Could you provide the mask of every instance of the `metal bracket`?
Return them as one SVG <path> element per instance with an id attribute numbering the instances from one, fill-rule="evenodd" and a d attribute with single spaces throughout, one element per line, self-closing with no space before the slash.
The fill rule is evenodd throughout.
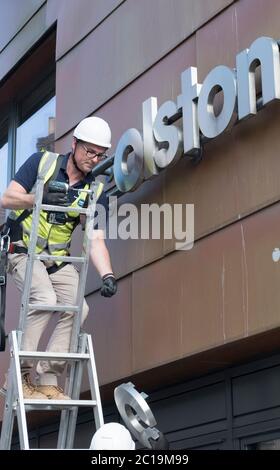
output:
<path id="1" fill-rule="evenodd" d="M 0 235 L 0 252 L 8 252 L 10 247 L 10 235 L 9 237 L 10 227 L 7 232 L 3 235 Z"/>

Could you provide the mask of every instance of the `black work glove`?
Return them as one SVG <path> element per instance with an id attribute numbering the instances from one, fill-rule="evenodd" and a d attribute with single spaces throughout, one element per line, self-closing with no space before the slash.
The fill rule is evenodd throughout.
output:
<path id="1" fill-rule="evenodd" d="M 101 289 L 101 295 L 105 297 L 110 297 L 114 295 L 117 291 L 117 283 L 113 273 L 109 273 L 105 275 L 102 278 L 103 283 Z"/>
<path id="2" fill-rule="evenodd" d="M 43 201 L 42 199 L 43 204 L 52 205 L 67 206 L 69 203 L 67 194 L 63 193 L 56 192 L 50 193 L 46 190 L 46 192 L 44 189 L 43 197 Z"/>

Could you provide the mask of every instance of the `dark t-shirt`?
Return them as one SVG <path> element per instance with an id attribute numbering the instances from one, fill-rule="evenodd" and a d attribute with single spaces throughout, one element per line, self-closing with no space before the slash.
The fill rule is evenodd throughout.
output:
<path id="1" fill-rule="evenodd" d="M 14 176 L 13 180 L 20 184 L 25 189 L 27 193 L 30 193 L 36 182 L 40 160 L 44 152 L 38 152 L 33 154 L 27 159 Z M 57 181 L 64 182 L 69 184 L 69 178 L 66 171 L 67 163 L 70 154 L 63 155 L 60 169 L 56 178 Z M 95 214 L 96 219 L 98 216 L 98 207 L 100 207 L 100 213 L 103 207 L 106 215 L 105 219 L 107 219 L 108 213 L 108 200 L 104 191 L 98 199 L 97 210 Z M 83 188 L 86 183 L 91 183 L 94 179 L 90 173 L 84 177 L 84 179 L 74 184 L 72 187 L 78 189 Z M 71 205 L 78 196 L 78 191 L 72 191 L 70 186 L 68 196 L 69 202 Z M 101 216 L 102 223 L 95 225 L 95 229 L 100 228 L 105 229 L 106 222 Z"/>

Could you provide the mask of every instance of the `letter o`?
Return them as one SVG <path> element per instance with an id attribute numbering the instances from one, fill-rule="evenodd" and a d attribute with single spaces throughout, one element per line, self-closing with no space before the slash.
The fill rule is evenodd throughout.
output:
<path id="1" fill-rule="evenodd" d="M 237 91 L 235 74 L 231 69 L 225 66 L 217 66 L 208 74 L 204 81 L 199 95 L 198 104 L 198 120 L 201 131 L 207 138 L 214 138 L 220 134 L 229 127 L 233 120 L 233 113 L 235 109 Z M 215 116 L 213 106 L 215 96 L 221 88 L 224 94 L 224 100 L 223 107 L 218 116 Z"/>
<path id="2" fill-rule="evenodd" d="M 144 156 L 143 151 L 143 144 L 142 137 L 138 130 L 131 128 L 126 131 L 119 140 L 116 150 L 114 161 L 114 176 L 116 184 L 119 190 L 123 192 L 133 191 L 140 185 L 143 179 Z M 128 156 L 133 151 L 135 156 L 132 168 L 128 168 Z"/>

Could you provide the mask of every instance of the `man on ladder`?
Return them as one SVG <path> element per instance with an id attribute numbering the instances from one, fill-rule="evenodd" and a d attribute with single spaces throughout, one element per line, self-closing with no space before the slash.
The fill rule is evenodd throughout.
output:
<path id="1" fill-rule="evenodd" d="M 88 201 L 86 196 L 93 179 L 91 172 L 98 162 L 106 158 L 105 152 L 111 147 L 111 132 L 107 122 L 98 117 L 89 117 L 80 122 L 73 132 L 72 151 L 66 155 L 50 154 L 49 152 L 33 154 L 20 168 L 1 199 L 2 208 L 12 209 L 6 224 L 12 242 L 9 257 L 9 270 L 18 288 L 23 289 L 32 219 L 32 208 L 34 204 L 34 188 L 38 174 L 45 168 L 44 183 L 43 204 L 72 207 L 86 207 Z M 34 263 L 30 294 L 30 303 L 53 305 L 55 311 L 58 304 L 74 305 L 78 291 L 79 275 L 72 263 L 36 259 Z M 40 211 L 36 253 L 62 257 L 68 255 L 73 231 L 80 221 L 80 214 L 74 211 L 70 213 Z M 39 385 L 35 387 L 30 378 L 30 371 L 33 366 L 32 359 L 23 359 L 21 364 L 23 399 L 38 399 L 65 400 L 70 398 L 58 386 L 57 377 L 63 372 L 65 361 L 39 360 L 36 369 L 39 379 Z M 104 231 L 99 229 L 95 231 L 90 252 L 91 259 L 102 279 L 101 296 L 110 297 L 116 293 L 117 287 L 110 260 L 109 254 L 104 241 Z M 52 312 L 33 309 L 28 312 L 21 347 L 24 351 L 36 351 L 41 336 L 52 316 Z M 47 352 L 65 352 L 69 351 L 74 316 L 74 312 L 60 311 L 58 322 L 48 343 Z M 106 207 L 106 197 L 102 192 L 103 186 L 101 182 L 97 188 L 98 203 Z M 89 309 L 84 299 L 81 321 L 86 319 Z M 1 388 L 2 394 L 6 393 L 7 383 Z M 59 191 L 61 187 L 67 188 L 67 193 Z"/>

